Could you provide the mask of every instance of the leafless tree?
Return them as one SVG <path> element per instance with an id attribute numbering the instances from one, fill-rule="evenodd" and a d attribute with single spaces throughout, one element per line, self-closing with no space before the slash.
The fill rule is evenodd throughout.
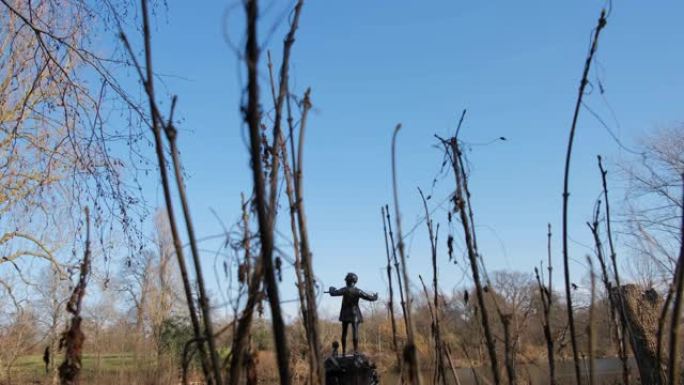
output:
<path id="1" fill-rule="evenodd" d="M 678 255 L 679 237 L 678 212 L 684 207 L 679 192 L 681 181 L 680 176 L 684 169 L 684 123 L 671 127 L 657 130 L 642 138 L 638 149 L 640 154 L 631 161 L 620 165 L 627 182 L 626 209 L 622 216 L 625 225 L 622 230 L 628 238 L 628 244 L 635 252 L 635 257 L 640 266 L 650 266 L 659 282 L 669 281 L 673 275 Z M 638 262 L 643 257 L 649 262 Z"/>
<path id="2" fill-rule="evenodd" d="M 37 315 L 22 306 L 7 314 L 8 319 L 3 321 L 8 323 L 0 328 L 0 342 L 4 348 L 0 350 L 0 370 L 1 368 L 0 378 L 3 378 L 3 382 L 12 383 L 12 376 L 13 368 L 16 364 L 18 359 L 24 354 L 28 354 L 37 343 L 38 339 L 37 332 L 35 328 L 36 316 Z"/>

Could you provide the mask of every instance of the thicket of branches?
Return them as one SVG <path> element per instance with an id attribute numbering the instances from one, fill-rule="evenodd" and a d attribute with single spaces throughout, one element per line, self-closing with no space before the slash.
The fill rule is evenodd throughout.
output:
<path id="1" fill-rule="evenodd" d="M 169 97 L 169 111 L 160 109 L 166 96 L 157 93 L 150 2 L 44 1 L 0 0 L 0 128 L 4 136 L 0 139 L 0 311 L 0 330 L 2 382 L 12 383 L 22 356 L 43 354 L 46 377 L 66 385 L 82 381 L 159 383 L 256 384 L 262 380 L 323 385 L 325 348 L 337 337 L 337 323 L 319 319 L 317 305 L 321 294 L 315 276 L 310 238 L 316 231 L 307 227 L 304 186 L 306 129 L 315 93 L 290 89 L 290 66 L 304 2 L 297 0 L 289 15 L 281 58 L 274 58 L 260 45 L 260 2 L 244 0 L 244 41 L 239 53 L 245 77 L 241 110 L 249 146 L 251 185 L 245 187 L 239 221 L 223 236 L 228 253 L 223 276 L 231 298 L 221 304 L 209 293 L 200 244 L 193 222 L 180 149 L 184 142 L 173 114 L 182 107 L 182 95 Z M 681 126 L 647 137 L 633 163 L 620 165 L 628 184 L 626 208 L 616 216 L 607 167 L 598 156 L 596 187 L 601 192 L 587 225 L 596 245 L 585 277 L 572 277 L 569 264 L 574 253 L 568 242 L 573 143 L 600 36 L 608 21 L 601 12 L 581 74 L 567 148 L 563 185 L 562 257 L 564 293 L 556 291 L 552 282 L 554 262 L 548 225 L 548 256 L 530 272 L 489 272 L 477 237 L 477 188 L 473 186 L 462 132 L 465 110 L 452 137 L 434 137 L 444 160 L 441 169 L 452 177 L 446 218 L 433 218 L 429 198 L 418 188 L 429 238 L 432 277 L 413 276 L 407 266 L 398 187 L 400 123 L 392 135 L 393 205 L 381 208 L 386 254 L 377 261 L 386 265 L 389 295 L 385 306 L 371 305 L 360 344 L 387 372 L 396 371 L 400 382 L 420 385 L 428 376 L 433 384 L 461 383 L 459 367 L 470 368 L 475 383 L 514 384 L 531 379 L 522 363 L 548 364 L 549 382 L 557 385 L 556 359 L 572 359 L 575 384 L 595 384 L 594 358 L 618 355 L 622 364 L 620 382 L 637 381 L 628 359 L 633 354 L 641 384 L 678 384 L 680 316 L 684 286 L 683 204 L 684 136 Z M 160 182 L 165 206 L 154 217 L 155 232 L 149 235 L 141 230 L 148 210 L 138 188 L 138 173 L 151 171 Z M 632 250 L 659 274 L 634 285 L 622 275 L 626 258 L 616 252 L 615 235 L 618 231 L 627 233 Z M 279 284 L 286 263 L 293 265 L 300 309 L 296 322 L 285 323 Z M 444 288 L 445 264 L 456 260 L 455 244 L 459 246 L 470 283 L 466 287 Z M 144 91 L 142 101 L 131 97 L 118 75 L 124 69 L 132 71 Z M 107 353 L 133 353 L 129 373 L 106 368 Z M 287 223 L 291 245 L 277 243 L 278 223 Z M 93 266 L 107 265 L 117 253 L 115 273 L 101 276 Z M 91 304 L 83 298 L 94 285 L 103 289 Z M 96 54 L 100 36 L 111 44 L 111 52 Z M 230 306 L 231 316 L 219 319 L 217 308 Z M 41 269 L 26 270 L 33 260 L 42 261 Z M 90 351 L 93 368 L 86 364 L 84 351 Z M 438 244 L 446 244 L 448 255 L 440 255 Z"/>
<path id="2" fill-rule="evenodd" d="M 138 184 L 138 174 L 150 167 L 140 147 L 147 141 L 140 126 L 145 122 L 136 102 L 121 88 L 119 71 L 127 67 L 114 44 L 109 52 L 102 49 L 116 17 L 128 13 L 130 6 L 127 2 L 110 2 L 108 8 L 87 0 L 71 2 L 3 0 L 0 4 L 0 128 L 2 134 L 0 141 L 0 224 L 3 229 L 0 235 L 0 248 L 4 255 L 0 262 L 0 285 L 10 295 L 22 284 L 34 285 L 37 277 L 25 268 L 36 261 L 41 265 L 49 265 L 62 279 L 66 279 L 78 265 L 78 249 L 82 243 L 83 207 L 90 206 L 97 231 L 94 240 L 100 253 L 107 258 L 137 251 L 143 243 L 141 224 L 148 212 Z M 129 250 L 117 249 L 122 244 Z"/>

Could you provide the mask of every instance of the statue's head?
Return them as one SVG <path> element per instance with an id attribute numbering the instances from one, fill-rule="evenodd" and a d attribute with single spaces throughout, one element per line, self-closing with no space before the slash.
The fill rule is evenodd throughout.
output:
<path id="1" fill-rule="evenodd" d="M 346 275 L 345 280 L 347 286 L 353 286 L 357 283 L 358 279 L 357 275 L 354 273 L 351 272 Z"/>

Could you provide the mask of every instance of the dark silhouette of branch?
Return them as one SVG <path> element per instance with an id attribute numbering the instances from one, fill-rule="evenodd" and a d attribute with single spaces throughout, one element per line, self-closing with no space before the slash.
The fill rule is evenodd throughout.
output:
<path id="1" fill-rule="evenodd" d="M 394 302 L 393 298 L 394 296 L 392 280 L 392 270 L 390 250 L 389 248 L 388 233 L 384 206 L 381 206 L 381 214 L 383 225 L 383 230 L 385 243 L 387 262 L 386 270 L 387 274 L 389 293 L 388 308 L 390 316 L 392 331 L 392 346 L 395 353 L 397 361 L 396 363 L 398 372 L 400 373 L 400 383 L 403 384 L 403 377 L 401 353 L 398 345 L 397 336 L 396 321 L 394 311 Z"/>
<path id="2" fill-rule="evenodd" d="M 419 273 L 419 277 L 429 312 L 431 321 L 431 332 L 433 340 L 436 346 L 437 339 L 435 326 L 436 324 L 436 316 L 435 311 L 432 304 L 427 287 L 421 275 Z M 434 354 L 435 361 L 433 365 L 434 366 L 433 379 L 433 384 L 437 384 L 439 380 L 439 373 L 440 371 L 438 367 L 439 357 L 441 354 L 440 350 L 435 349 Z"/>
<path id="3" fill-rule="evenodd" d="M 634 333 L 629 332 L 629 323 L 626 321 L 624 300 L 619 289 L 621 285 L 617 264 L 617 259 L 613 241 L 610 214 L 610 206 L 608 195 L 607 179 L 606 178 L 607 172 L 603 166 L 601 155 L 597 156 L 598 164 L 601 175 L 603 192 L 605 203 L 606 227 L 613 272 L 616 286 L 619 290 L 612 290 L 601 243 L 598 231 L 598 219 L 599 215 L 600 201 L 597 206 L 597 210 L 595 214 L 593 226 L 589 226 L 594 236 L 597 249 L 597 253 L 602 273 L 602 278 L 609 300 L 612 321 L 615 329 L 615 337 L 618 348 L 618 354 L 622 364 L 622 375 L 624 384 L 629 385 L 630 379 L 630 374 L 627 351 L 627 345 L 628 331 L 630 336 Z"/>
<path id="4" fill-rule="evenodd" d="M 301 253 L 301 249 L 298 232 L 299 230 L 297 222 L 296 201 L 294 190 L 294 173 L 288 157 L 287 147 L 284 140 L 280 140 L 278 145 L 279 157 L 281 160 L 283 168 L 283 178 L 285 182 L 286 189 L 285 189 L 289 207 L 290 229 L 292 236 L 292 242 L 294 258 L 294 268 L 296 280 L 296 284 L 300 305 L 300 309 L 305 328 L 308 328 L 308 321 L 306 300 Z M 270 51 L 267 53 L 270 85 L 274 106 L 277 102 L 273 72 L 273 66 Z M 294 128 L 290 126 L 290 131 L 294 133 Z M 288 124 L 291 124 L 292 120 L 288 118 Z"/>
<path id="5" fill-rule="evenodd" d="M 257 34 L 258 6 L 258 0 L 246 0 L 244 4 L 247 21 L 245 56 L 247 68 L 247 103 L 244 109 L 244 119 L 249 129 L 251 164 L 254 187 L 254 196 L 261 243 L 261 254 L 260 258 L 263 269 L 265 287 L 269 302 L 272 318 L 272 323 L 281 385 L 289 385 L 291 381 L 289 370 L 289 353 L 284 323 L 280 306 L 280 300 L 273 262 L 274 238 L 274 216 L 270 214 L 274 208 L 269 209 L 266 194 L 266 188 L 262 162 L 260 130 L 261 115 L 259 105 L 258 67 L 260 52 Z"/>
<path id="6" fill-rule="evenodd" d="M 594 385 L 596 381 L 595 364 L 594 360 L 595 330 L 595 277 L 593 263 L 591 257 L 587 256 L 587 260 L 589 268 L 590 278 L 590 296 L 589 317 L 586 329 L 587 337 L 587 347 L 589 366 L 588 381 L 589 385 Z"/>
<path id="7" fill-rule="evenodd" d="M 439 308 L 439 292 L 437 262 L 437 243 L 439 224 L 435 230 L 433 227 L 433 222 L 429 212 L 426 199 L 421 189 L 418 188 L 423 204 L 425 212 L 427 229 L 431 247 L 431 259 L 433 274 L 433 308 L 432 331 L 435 347 L 435 370 L 433 378 L 433 384 L 438 384 L 440 380 L 446 385 L 446 380 L 444 358 L 443 344 L 441 336 L 441 330 Z M 429 304 L 429 296 L 427 299 Z"/>
<path id="8" fill-rule="evenodd" d="M 227 385 L 235 385 L 239 384 L 245 356 L 245 346 L 247 342 L 253 319 L 254 309 L 261 298 L 260 291 L 263 279 L 262 259 L 257 259 L 249 280 L 247 296 L 247 301 L 241 315 L 236 328 L 232 343 L 229 371 L 229 376 L 227 380 Z"/>
<path id="9" fill-rule="evenodd" d="M 608 296 L 611 319 L 611 328 L 614 332 L 613 337 L 618 349 L 618 354 L 622 364 L 624 380 L 625 371 L 629 377 L 629 370 L 628 359 L 625 348 L 622 343 L 623 341 L 622 336 L 623 330 L 619 321 L 619 311 L 617 301 L 617 295 L 613 295 L 613 290 L 609 278 L 605 258 L 603 252 L 603 246 L 599 232 L 599 218 L 601 202 L 600 199 L 596 205 L 593 222 L 587 224 L 592 233 L 595 242 L 596 256 L 599 262 L 599 266 L 601 270 L 601 280 Z"/>
<path id="10" fill-rule="evenodd" d="M 676 278 L 680 274 L 678 269 L 680 265 L 677 265 L 673 277 L 673 281 L 668 286 L 668 291 L 665 298 L 658 320 L 657 342 L 656 353 L 657 361 L 662 364 L 664 360 L 663 355 L 663 349 L 665 330 L 665 326 L 666 324 L 668 311 L 672 303 L 674 297 L 674 293 Z"/>
<path id="11" fill-rule="evenodd" d="M 67 329 L 62 335 L 59 344 L 60 349 L 64 349 L 64 359 L 62 363 L 59 367 L 59 376 L 61 385 L 76 385 L 80 384 L 80 377 L 82 352 L 85 336 L 81 329 L 81 310 L 82 300 L 85 294 L 88 277 L 90 273 L 91 244 L 90 243 L 90 216 L 88 208 L 85 208 L 86 236 L 85 245 L 83 258 L 80 267 L 79 279 L 66 305 L 66 311 L 72 315 L 71 321 Z"/>
<path id="12" fill-rule="evenodd" d="M 411 299 L 409 278 L 402 234 L 400 212 L 398 194 L 396 162 L 396 138 L 402 124 L 397 124 L 393 132 L 391 153 L 392 157 L 392 174 L 395 215 L 398 243 L 398 253 L 401 259 L 401 264 L 403 279 L 404 293 L 406 302 L 405 311 L 407 335 L 407 342 L 404 348 L 404 360 L 407 365 L 409 382 L 414 385 L 420 385 L 422 381 L 420 373 L 414 335 L 415 331 L 411 315 Z"/>
<path id="13" fill-rule="evenodd" d="M 551 242 L 552 236 L 552 228 L 551 223 L 547 223 L 547 256 L 548 284 L 547 289 L 548 287 L 548 294 L 547 298 L 549 307 L 551 306 L 552 300 L 551 292 L 553 292 L 552 279 L 553 275 L 552 252 Z"/>
<path id="14" fill-rule="evenodd" d="M 504 337 L 504 360 L 507 373 L 508 380 L 510 385 L 514 385 L 517 384 L 517 380 L 515 368 L 515 352 L 511 340 L 511 335 L 510 326 L 512 319 L 512 314 L 508 313 L 504 314 L 499 311 L 499 316 L 503 327 Z"/>
<path id="15" fill-rule="evenodd" d="M 151 126 L 154 138 L 155 148 L 167 213 L 175 251 L 178 262 L 195 339 L 199 341 L 205 341 L 205 333 L 202 330 L 195 306 L 195 299 L 193 294 L 189 276 L 185 262 L 184 252 L 178 229 L 173 205 L 162 136 L 163 120 L 157 108 L 154 90 L 150 31 L 148 17 L 146 0 L 141 0 L 143 19 L 143 30 L 145 46 L 145 60 L 146 74 L 143 74 L 142 68 L 137 61 L 126 35 L 122 31 L 120 36 L 132 59 L 145 88 L 148 98 L 152 125 Z M 209 384 L 220 385 L 220 370 L 216 351 L 210 351 L 209 355 L 213 358 L 210 366 L 204 344 L 198 341 L 198 347 L 201 365 L 205 378 Z M 212 319 L 204 317 L 206 323 Z M 197 276 L 199 282 L 203 277 Z M 207 338 L 206 340 L 213 340 L 213 338 Z"/>
<path id="16" fill-rule="evenodd" d="M 555 370 L 554 341 L 550 326 L 551 314 L 551 289 L 545 288 L 539 275 L 539 271 L 535 266 L 534 270 L 540 294 L 540 300 L 542 304 L 542 325 L 547 348 L 547 357 L 549 369 L 550 385 L 557 385 Z"/>
<path id="17" fill-rule="evenodd" d="M 588 82 L 588 77 L 591 64 L 598 45 L 599 34 L 606 25 L 605 10 L 602 11 L 595 29 L 591 46 L 584 65 L 583 73 L 580 84 L 571 126 L 565 161 L 563 197 L 562 224 L 562 233 L 563 255 L 565 286 L 566 302 L 570 332 L 574 366 L 576 381 L 578 385 L 582 383 L 581 379 L 580 364 L 577 343 L 577 337 L 575 328 L 574 317 L 572 306 L 570 274 L 569 268 L 568 233 L 567 225 L 568 217 L 569 177 L 571 156 L 574 137 L 580 109 L 586 86 Z"/>
<path id="18" fill-rule="evenodd" d="M 196 278 L 199 291 L 199 302 L 202 314 L 202 319 L 204 322 L 205 332 L 213 368 L 215 380 L 217 384 L 222 384 L 221 371 L 218 356 L 218 350 L 215 343 L 211 313 L 208 296 L 206 292 L 204 280 L 195 233 L 186 193 L 185 186 L 180 158 L 176 143 L 176 130 L 171 123 L 164 128 L 170 145 L 170 149 L 177 186 L 182 209 L 186 224 L 186 229 L 190 243 L 191 252 L 196 274 Z"/>
<path id="19" fill-rule="evenodd" d="M 308 114 L 311 108 L 310 95 L 310 88 L 305 93 L 303 101 L 303 110 L 300 124 L 299 139 L 297 154 L 297 161 L 295 169 L 294 179 L 296 210 L 299 226 L 300 243 L 304 277 L 308 323 L 307 333 L 310 351 L 309 353 L 311 360 L 311 370 L 318 375 L 313 377 L 314 385 L 323 384 L 325 376 L 323 364 L 320 358 L 321 352 L 318 325 L 317 305 L 315 294 L 315 278 L 313 273 L 312 258 L 308 234 L 307 222 L 304 208 L 303 189 L 303 160 L 304 136 Z"/>
<path id="20" fill-rule="evenodd" d="M 493 378 L 495 385 L 499 385 L 501 381 L 495 343 L 491 329 L 488 311 L 485 305 L 484 292 L 479 264 L 480 258 L 475 241 L 472 208 L 470 208 L 470 203 L 467 177 L 463 163 L 462 155 L 459 145 L 458 138 L 452 137 L 447 140 L 436 136 L 444 147 L 452 166 L 455 178 L 456 186 L 454 197 L 454 210 L 458 212 L 463 230 L 472 277 L 475 285 L 477 299 L 483 328 L 485 336 L 485 341 L 490 361 Z M 465 109 L 462 115 L 461 122 L 465 113 Z"/>
<path id="21" fill-rule="evenodd" d="M 408 322 L 406 318 L 406 303 L 404 297 L 404 288 L 403 288 L 401 271 L 397 254 L 397 248 L 394 240 L 394 236 L 392 226 L 388 205 L 385 205 L 385 211 L 387 222 L 389 238 L 390 238 L 390 243 L 392 246 L 392 253 L 394 264 L 397 280 L 397 285 L 399 289 L 400 303 L 402 311 L 402 315 L 404 322 L 406 333 L 408 333 Z"/>
<path id="22" fill-rule="evenodd" d="M 455 385 L 461 385 L 461 383 L 460 378 L 459 378 L 455 367 L 454 366 L 451 351 L 449 344 L 445 344 L 444 347 L 447 358 Z M 476 380 L 477 383 L 477 377 L 475 380 Z"/>

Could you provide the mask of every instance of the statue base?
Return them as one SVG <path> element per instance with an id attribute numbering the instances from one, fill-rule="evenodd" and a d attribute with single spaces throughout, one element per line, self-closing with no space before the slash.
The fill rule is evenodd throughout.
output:
<path id="1" fill-rule="evenodd" d="M 375 364 L 363 353 L 348 355 L 333 355 L 328 357 L 325 362 L 325 367 L 326 385 L 379 385 L 379 377 L 377 373 Z"/>

